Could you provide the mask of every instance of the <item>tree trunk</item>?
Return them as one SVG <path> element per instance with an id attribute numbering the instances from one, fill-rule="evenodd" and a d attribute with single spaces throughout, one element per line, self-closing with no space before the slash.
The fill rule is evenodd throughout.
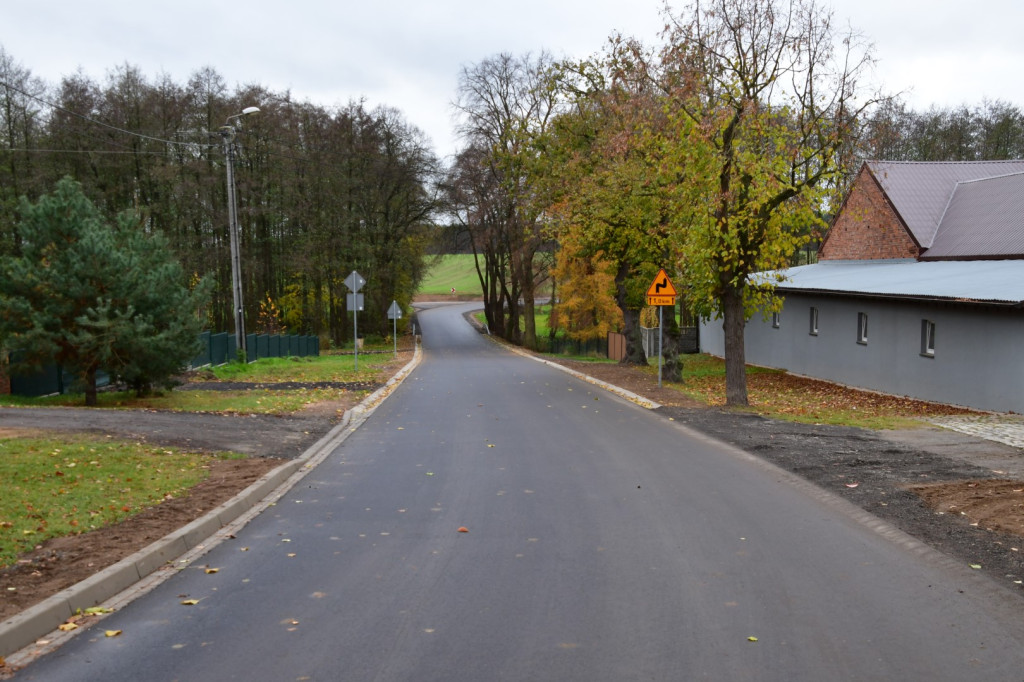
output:
<path id="1" fill-rule="evenodd" d="M 747 390 L 745 362 L 745 344 L 744 339 L 745 317 L 741 291 L 729 285 L 724 292 L 723 299 L 726 382 L 726 404 L 730 406 L 745 406 L 749 405 Z"/>
<path id="2" fill-rule="evenodd" d="M 682 381 L 683 360 L 680 351 L 681 332 L 676 317 L 675 306 L 666 306 L 663 312 L 666 317 L 662 321 L 664 328 L 661 332 L 662 336 L 662 354 L 663 360 L 662 375 L 664 380 L 669 382 L 678 383 Z"/>
<path id="3" fill-rule="evenodd" d="M 91 367 L 84 373 L 85 406 L 90 407 L 97 406 L 98 402 L 97 391 L 97 380 L 96 376 L 97 370 L 95 367 Z"/>
<path id="4" fill-rule="evenodd" d="M 626 284 L 629 274 L 629 266 L 623 261 L 615 275 L 616 293 L 616 301 L 623 315 L 623 333 L 626 345 L 626 352 L 619 364 L 626 365 L 635 365 L 646 366 L 648 362 L 640 337 L 640 311 L 629 306 L 627 295 Z"/>

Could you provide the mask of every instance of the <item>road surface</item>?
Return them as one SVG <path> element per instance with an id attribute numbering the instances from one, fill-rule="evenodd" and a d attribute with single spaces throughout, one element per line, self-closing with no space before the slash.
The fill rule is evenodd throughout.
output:
<path id="1" fill-rule="evenodd" d="M 197 563 L 18 674 L 18 679 L 57 681 L 224 680 L 486 681 L 765 680 L 1024 680 L 1021 599 L 791 475 L 540 363 L 509 353 L 473 331 L 461 318 L 465 306 L 441 306 L 421 314 L 424 362 L 342 446 L 280 501 Z"/>

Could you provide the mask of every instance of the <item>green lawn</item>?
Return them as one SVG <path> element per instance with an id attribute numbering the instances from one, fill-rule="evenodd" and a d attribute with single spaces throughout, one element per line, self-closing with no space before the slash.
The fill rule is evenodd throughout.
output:
<path id="1" fill-rule="evenodd" d="M 436 262 L 430 267 L 424 280 L 421 284 L 418 293 L 428 295 L 449 295 L 453 286 L 456 290 L 456 295 L 482 295 L 479 281 L 474 264 L 474 256 L 470 254 L 439 255 Z"/>
<path id="2" fill-rule="evenodd" d="M 122 520 L 169 497 L 179 497 L 208 476 L 208 465 L 216 456 L 180 452 L 171 448 L 148 446 L 95 436 L 74 435 L 63 437 L 26 437 L 0 438 L 0 480 L 4 480 L 4 493 L 0 498 L 0 567 L 13 564 L 19 555 L 47 539 L 84 532 Z"/>

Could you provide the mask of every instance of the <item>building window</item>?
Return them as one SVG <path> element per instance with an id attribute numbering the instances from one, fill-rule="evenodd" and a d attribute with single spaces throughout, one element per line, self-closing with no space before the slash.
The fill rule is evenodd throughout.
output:
<path id="1" fill-rule="evenodd" d="M 920 355 L 928 357 L 934 357 L 935 353 L 935 322 L 926 319 L 922 319 L 921 332 L 921 346 Z"/>
<path id="2" fill-rule="evenodd" d="M 781 318 L 781 312 L 773 312 L 772 317 L 772 327 L 777 329 L 780 328 Z"/>
<path id="3" fill-rule="evenodd" d="M 860 312 L 859 311 L 857 321 L 857 344 L 867 345 L 868 323 L 868 317 L 866 313 Z"/>
<path id="4" fill-rule="evenodd" d="M 819 325 L 818 307 L 810 307 L 810 320 L 809 333 L 812 335 L 818 335 Z"/>

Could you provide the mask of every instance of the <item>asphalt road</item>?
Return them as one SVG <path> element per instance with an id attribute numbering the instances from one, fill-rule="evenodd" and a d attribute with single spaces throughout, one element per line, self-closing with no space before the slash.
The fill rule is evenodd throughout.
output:
<path id="1" fill-rule="evenodd" d="M 506 352 L 474 332 L 460 318 L 465 306 L 445 306 L 420 314 L 426 359 L 401 387 L 330 457 L 281 500 L 201 561 L 18 674 L 17 680 L 337 680 L 412 681 L 839 680 L 1024 680 L 1024 645 L 1020 598 L 789 474 L 539 363 Z M 103 630 L 122 630 L 121 636 L 105 638 Z"/>

